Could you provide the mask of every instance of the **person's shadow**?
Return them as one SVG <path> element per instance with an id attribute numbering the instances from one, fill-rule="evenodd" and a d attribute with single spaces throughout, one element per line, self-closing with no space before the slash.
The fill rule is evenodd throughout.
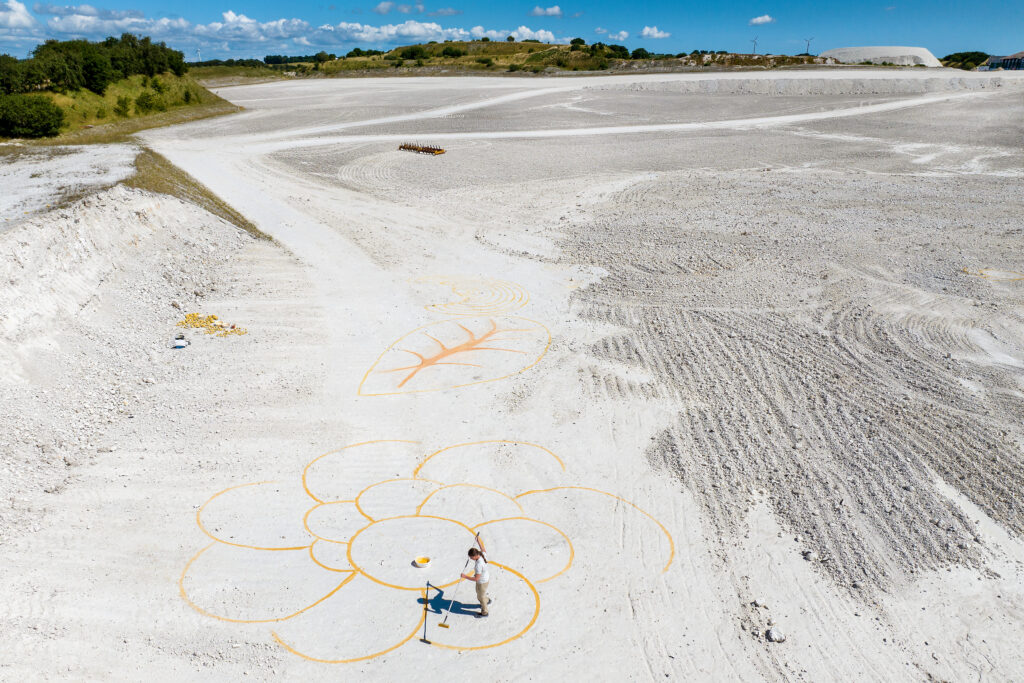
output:
<path id="1" fill-rule="evenodd" d="M 422 597 L 417 600 L 418 604 L 422 605 L 426 602 L 428 612 L 440 615 L 448 611 L 451 604 L 450 610 L 453 615 L 468 615 L 475 616 L 479 611 L 480 607 L 479 603 L 464 603 L 457 600 L 453 602 L 451 596 L 445 597 L 445 593 L 443 589 L 437 588 L 431 585 L 428 593 L 434 594 L 426 600 Z"/>

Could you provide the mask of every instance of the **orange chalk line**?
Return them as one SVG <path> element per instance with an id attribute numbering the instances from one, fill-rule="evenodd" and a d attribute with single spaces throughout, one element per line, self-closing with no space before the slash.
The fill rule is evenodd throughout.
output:
<path id="1" fill-rule="evenodd" d="M 348 545 L 347 543 L 343 543 L 321 539 L 318 539 L 309 546 L 309 554 L 312 561 L 319 566 L 326 570 L 334 572 L 355 573 L 355 570 L 351 569 L 340 569 L 326 565 L 316 558 L 314 549 L 319 542 L 332 543 L 336 545 Z"/>
<path id="2" fill-rule="evenodd" d="M 318 503 L 307 510 L 303 517 L 303 525 L 305 529 L 310 535 L 319 540 L 343 544 L 349 542 L 322 536 L 313 531 L 309 526 L 308 521 L 309 515 L 318 508 L 328 505 L 334 505 L 347 503 L 350 504 L 354 504 L 355 500 L 345 500 L 341 501 L 333 501 L 322 503 Z"/>
<path id="3" fill-rule="evenodd" d="M 344 580 L 328 593 L 313 603 L 293 613 L 283 617 L 268 619 L 249 620 L 224 617 L 213 613 L 201 607 L 190 599 L 184 586 L 184 582 L 189 570 L 195 561 L 204 553 L 215 545 L 216 541 L 207 545 L 192 557 L 185 566 L 179 578 L 178 583 L 180 595 L 189 606 L 205 616 L 211 617 L 221 621 L 233 623 L 270 623 L 288 620 L 320 604 L 332 596 L 356 576 L 356 572 L 352 570 Z"/>
<path id="4" fill-rule="evenodd" d="M 409 374 L 399 382 L 398 388 L 402 387 L 424 369 L 438 365 L 460 365 L 472 367 L 482 367 L 477 364 L 453 362 L 444 362 L 444 359 L 462 353 L 468 353 L 480 351 L 499 351 L 525 354 L 525 351 L 510 349 L 480 346 L 489 341 L 497 341 L 496 335 L 506 332 L 530 331 L 526 329 L 507 329 L 499 330 L 494 320 L 490 320 L 491 328 L 478 336 L 461 323 L 455 322 L 468 336 L 468 340 L 453 347 L 449 347 L 432 335 L 426 332 L 420 332 L 438 345 L 440 350 L 433 356 L 426 357 L 415 351 L 399 348 L 398 351 L 408 353 L 417 357 L 420 361 L 417 365 L 406 366 L 377 371 L 381 373 L 387 373 L 411 370 Z"/>
<path id="5" fill-rule="evenodd" d="M 489 564 L 504 570 L 520 578 L 529 588 L 533 595 L 535 602 L 533 615 L 529 623 L 518 633 L 500 642 L 488 645 L 478 646 L 458 646 L 448 645 L 434 641 L 430 644 L 443 648 L 463 651 L 480 650 L 498 647 L 508 643 L 522 636 L 533 627 L 539 617 L 540 603 L 540 597 L 538 592 L 532 583 L 523 575 L 517 571 L 508 567 L 495 562 L 489 562 Z"/>
<path id="6" fill-rule="evenodd" d="M 481 440 L 483 441 L 470 442 L 449 446 L 441 449 L 431 454 L 413 470 L 413 478 L 419 478 L 419 473 L 424 466 L 432 459 L 441 454 L 454 449 L 469 446 L 491 444 L 508 444 L 526 446 L 535 448 L 545 452 L 557 461 L 563 471 L 565 471 L 566 467 L 563 461 L 554 453 L 550 450 L 542 446 L 533 443 L 511 440 Z"/>
<path id="7" fill-rule="evenodd" d="M 346 659 L 325 659 L 313 657 L 299 651 L 284 641 L 275 631 L 271 631 L 272 637 L 283 647 L 291 653 L 309 661 L 328 664 L 341 664 L 352 663 L 372 659 L 383 655 L 393 651 L 404 645 L 416 635 L 422 627 L 426 618 L 426 610 L 424 610 L 421 615 L 419 620 L 415 627 L 410 634 L 398 643 L 384 650 L 372 654 L 354 658 Z M 420 591 L 426 601 L 426 591 L 422 589 Z"/>
<path id="8" fill-rule="evenodd" d="M 317 503 L 305 513 L 303 520 L 304 528 L 316 539 L 310 545 L 294 547 L 264 547 L 233 543 L 216 537 L 202 523 L 202 512 L 216 498 L 232 490 L 249 486 L 279 483 L 275 481 L 253 482 L 227 488 L 211 497 L 196 513 L 197 526 L 214 541 L 202 549 L 188 561 L 178 580 L 180 595 L 191 607 L 200 613 L 222 621 L 236 623 L 270 623 L 288 620 L 322 603 L 359 575 L 387 588 L 419 591 L 426 601 L 426 591 L 387 583 L 372 576 L 352 561 L 351 540 L 378 521 L 408 518 L 432 518 L 454 523 L 466 529 L 469 534 L 486 525 L 515 520 L 535 522 L 553 529 L 566 540 L 570 551 L 569 560 L 564 568 L 552 576 L 541 579 L 538 583 L 549 581 L 565 573 L 573 564 L 575 551 L 569 536 L 552 524 L 530 517 L 512 517 L 486 521 L 471 528 L 458 520 L 438 516 L 421 514 L 422 509 L 434 494 L 443 489 L 464 486 L 483 489 L 509 498 L 522 510 L 518 499 L 530 495 L 561 490 L 579 490 L 602 494 L 629 505 L 653 521 L 667 537 L 670 545 L 670 557 L 663 571 L 667 571 L 674 559 L 675 551 L 674 539 L 662 523 L 637 505 L 617 495 L 594 488 L 578 486 L 562 486 L 523 492 L 513 497 L 493 488 L 469 483 L 444 485 L 434 480 L 419 477 L 419 472 L 434 457 L 451 450 L 467 446 L 501 443 L 534 447 L 549 454 L 565 472 L 566 467 L 563 461 L 549 449 L 532 443 L 510 440 L 487 440 L 453 445 L 432 453 L 416 467 L 412 478 L 382 480 L 364 488 L 354 500 L 336 501 L 323 501 L 312 493 L 308 486 L 307 475 L 312 465 L 325 457 L 351 448 L 378 443 L 420 443 L 412 440 L 373 440 L 350 445 L 322 454 L 307 464 L 303 470 L 302 481 L 305 492 Z M 347 574 L 344 580 L 330 592 L 313 603 L 287 616 L 271 619 L 247 620 L 224 617 L 205 610 L 190 599 L 184 586 L 185 579 L 194 562 L 217 542 L 246 549 L 279 551 L 292 550 L 306 550 L 314 563 L 325 570 Z M 375 520 L 362 509 L 359 503 L 360 497 L 373 487 L 396 481 L 423 481 L 438 485 L 420 504 L 415 515 L 405 515 Z M 322 537 L 312 532 L 308 525 L 308 514 L 324 504 L 353 503 L 358 511 L 371 522 L 354 533 L 348 543 Z M 524 629 L 514 636 L 494 644 L 479 646 L 456 646 L 433 642 L 439 647 L 457 650 L 481 650 L 500 646 L 520 637 L 533 627 L 539 615 L 540 599 L 536 588 L 522 573 L 493 561 L 492 564 L 522 579 L 534 595 L 535 605 L 533 617 Z M 275 632 L 270 631 L 275 640 L 288 651 L 307 660 L 325 663 L 351 663 L 375 658 L 401 647 L 413 637 L 423 625 L 426 615 L 425 611 L 412 633 L 396 645 L 376 653 L 356 658 L 332 660 L 315 658 L 301 652 L 288 644 Z M 347 545 L 346 557 L 352 569 L 338 569 L 324 564 L 315 557 L 314 547 L 319 541 Z M 439 587 L 446 588 L 456 584 L 457 580 Z"/>
<path id="9" fill-rule="evenodd" d="M 432 483 L 438 486 L 444 485 L 440 482 L 424 478 L 407 477 L 405 478 L 398 478 L 382 480 L 364 488 L 356 497 L 354 502 L 360 513 L 368 520 L 372 522 L 377 521 L 362 509 L 360 502 L 360 498 L 372 488 L 392 482 L 409 481 L 419 481 Z"/>
<path id="10" fill-rule="evenodd" d="M 348 547 L 347 558 L 351 566 L 362 575 L 373 582 L 386 587 L 401 590 L 423 590 L 417 587 L 411 588 L 388 583 L 376 578 L 360 567 L 352 558 L 352 546 L 356 538 L 367 529 L 379 522 L 401 519 L 436 519 L 453 523 L 464 528 L 469 533 L 475 537 L 473 530 L 463 523 L 457 520 L 433 515 L 418 515 L 401 515 L 382 519 L 367 525 L 355 533 L 350 540 Z M 461 579 L 435 587 L 443 589 L 456 584 Z"/>
<path id="11" fill-rule="evenodd" d="M 611 493 L 594 488 L 578 486 L 559 486 L 551 488 L 527 491 L 516 496 L 517 499 L 528 495 L 542 493 L 546 493 L 559 490 L 582 490 L 602 494 L 613 498 L 629 505 L 653 521 L 661 529 L 668 539 L 670 546 L 670 557 L 662 572 L 666 572 L 674 560 L 675 550 L 674 540 L 672 536 L 664 525 L 651 515 L 635 504 L 621 497 Z"/>
<path id="12" fill-rule="evenodd" d="M 426 504 L 434 495 L 442 490 L 457 487 L 471 487 L 480 489 L 495 493 L 506 498 L 516 505 L 520 510 L 525 513 L 520 503 L 511 496 L 499 490 L 481 485 L 469 483 L 458 483 L 454 484 L 443 485 L 439 488 L 429 493 L 417 508 L 416 515 L 421 516 L 422 509 Z"/>
<path id="13" fill-rule="evenodd" d="M 547 327 L 540 323 L 529 319 L 512 316 L 506 316 L 507 319 L 521 320 L 536 325 L 538 330 L 542 331 L 547 335 L 547 340 L 539 355 L 532 363 L 505 375 L 497 377 L 430 389 L 417 389 L 400 391 L 373 393 L 363 393 L 363 387 L 381 359 L 399 343 L 413 334 L 429 327 L 455 321 L 451 320 L 430 323 L 413 330 L 391 344 L 378 356 L 374 363 L 363 376 L 357 392 L 359 396 L 387 396 L 408 393 L 424 393 L 475 385 L 505 379 L 530 369 L 537 365 L 546 354 L 551 344 L 551 335 Z"/>
<path id="14" fill-rule="evenodd" d="M 246 487 L 280 483 L 276 481 L 259 481 L 233 486 L 223 490 L 215 494 L 204 503 L 196 512 L 196 522 L 201 531 L 213 540 L 227 545 L 249 549 L 274 551 L 301 550 L 310 546 L 309 545 L 289 547 L 265 547 L 236 543 L 219 538 L 207 529 L 203 523 L 201 516 L 206 507 L 215 499 L 220 496 L 231 491 Z"/>
<path id="15" fill-rule="evenodd" d="M 1019 281 L 1024 280 L 1024 273 L 1000 269 L 988 268 L 979 270 L 977 273 L 971 273 L 994 281 Z"/>
<path id="16" fill-rule="evenodd" d="M 508 517 L 484 522 L 473 527 L 473 529 L 478 529 L 483 526 L 502 522 L 519 520 L 532 522 L 544 525 L 552 529 L 561 535 L 565 540 L 569 547 L 569 559 L 565 567 L 554 575 L 538 580 L 537 583 L 543 583 L 554 579 L 563 574 L 571 568 L 574 560 L 574 547 L 569 536 L 556 526 L 538 519 L 526 517 Z"/>
<path id="17" fill-rule="evenodd" d="M 361 442 L 330 451 L 319 456 L 310 462 L 304 467 L 302 475 L 302 485 L 308 496 L 320 504 L 328 501 L 322 500 L 312 493 L 308 486 L 307 479 L 307 475 L 310 468 L 318 461 L 330 455 L 335 454 L 348 449 L 372 444 L 383 443 L 404 443 L 417 444 L 421 442 L 413 440 L 389 439 L 380 439 Z"/>
<path id="18" fill-rule="evenodd" d="M 427 310 L 454 315 L 471 315 L 498 314 L 522 308 L 528 303 L 530 298 L 528 292 L 516 283 L 496 279 L 467 277 L 449 277 L 431 278 L 419 279 L 420 282 L 433 282 L 448 286 L 455 295 L 463 298 L 459 301 L 425 306 Z"/>

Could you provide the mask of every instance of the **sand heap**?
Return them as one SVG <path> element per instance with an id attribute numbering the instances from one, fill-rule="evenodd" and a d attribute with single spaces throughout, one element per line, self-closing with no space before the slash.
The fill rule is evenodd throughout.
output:
<path id="1" fill-rule="evenodd" d="M 841 63 L 859 64 L 865 62 L 870 62 L 875 64 L 888 63 L 907 66 L 920 65 L 931 67 L 942 67 L 941 63 L 928 49 L 919 47 L 889 46 L 863 46 L 832 49 L 821 53 L 820 57 L 834 59 Z"/>

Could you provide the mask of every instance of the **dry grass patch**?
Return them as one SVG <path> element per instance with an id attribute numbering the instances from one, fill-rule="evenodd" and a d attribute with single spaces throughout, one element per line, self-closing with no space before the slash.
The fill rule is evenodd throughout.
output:
<path id="1" fill-rule="evenodd" d="M 56 137 L 37 140 L 29 144 L 41 146 L 56 145 L 105 144 L 132 142 L 128 137 L 143 130 L 168 126 L 238 112 L 241 108 L 217 97 L 215 102 L 172 110 L 136 118 L 125 119 L 89 128 L 84 128 L 62 134 Z"/>
<path id="2" fill-rule="evenodd" d="M 161 155 L 144 148 L 135 160 L 135 173 L 124 181 L 124 185 L 157 193 L 169 195 L 192 203 L 244 230 L 257 238 L 272 241 L 272 238 L 263 232 L 250 221 L 193 177 L 174 165 Z"/>

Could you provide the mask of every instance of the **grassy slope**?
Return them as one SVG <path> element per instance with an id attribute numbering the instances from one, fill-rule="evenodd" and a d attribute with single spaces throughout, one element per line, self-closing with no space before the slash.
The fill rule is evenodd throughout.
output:
<path id="1" fill-rule="evenodd" d="M 455 73 L 494 73 L 518 70 L 537 73 L 550 69 L 566 71 L 589 71 L 611 69 L 683 69 L 707 66 L 722 68 L 757 68 L 799 65 L 816 62 L 814 58 L 798 56 L 762 56 L 727 54 L 654 60 L 624 60 L 611 58 L 605 54 L 591 55 L 588 48 L 573 51 L 569 45 L 502 41 L 455 41 L 451 42 L 419 45 L 427 55 L 420 66 L 414 58 L 398 61 L 403 50 L 413 46 L 398 47 L 383 55 L 344 58 L 323 64 L 318 70 L 313 63 L 294 63 L 281 70 L 245 67 L 196 67 L 191 73 L 206 83 L 217 82 L 227 78 L 239 82 L 246 79 L 281 78 L 285 70 L 301 76 L 339 76 L 380 73 L 422 74 Z M 460 57 L 446 57 L 441 54 L 446 47 L 453 47 L 468 54 Z"/>
<path id="2" fill-rule="evenodd" d="M 157 193 L 169 195 L 194 204 L 223 219 L 245 230 L 257 238 L 270 240 L 270 237 L 258 229 L 255 225 L 190 175 L 172 164 L 163 156 L 144 148 L 135 159 L 135 173 L 124 181 L 125 185 Z"/>
<path id="3" fill-rule="evenodd" d="M 61 136 L 31 141 L 30 145 L 50 148 L 53 154 L 60 154 L 64 145 L 129 142 L 130 135 L 141 130 L 175 124 L 238 111 L 237 107 L 211 93 L 189 76 L 177 77 L 165 73 L 159 77 L 164 90 L 160 96 L 166 105 L 166 111 L 137 116 L 133 110 L 125 119 L 112 114 L 118 97 L 126 96 L 133 100 L 146 90 L 154 92 L 151 81 L 137 75 L 110 85 L 103 97 L 84 90 L 71 94 L 44 93 L 65 109 L 69 124 Z M 143 148 L 136 157 L 134 174 L 122 182 L 126 185 L 156 193 L 166 194 L 192 203 L 262 239 L 271 239 L 251 222 L 191 176 L 151 150 Z M 0 146 L 0 158 L 14 160 L 24 152 L 25 146 Z M 74 193 L 61 198 L 57 205 L 65 205 L 104 188 L 93 188 L 82 193 Z M 183 96 L 186 90 L 191 91 L 190 102 L 185 104 Z M 106 116 L 98 116 L 99 109 L 106 109 Z"/>
<path id="4" fill-rule="evenodd" d="M 192 66 L 189 71 L 189 75 L 198 80 L 204 81 L 206 80 L 239 76 L 253 77 L 282 78 L 282 72 L 266 67 L 225 66 L 208 66 L 198 67 Z"/>
<path id="5" fill-rule="evenodd" d="M 238 109 L 208 91 L 188 75 L 178 77 L 166 72 L 157 77 L 165 92 L 159 94 L 152 86 L 152 81 L 142 76 L 134 76 L 111 84 L 103 96 L 84 90 L 68 93 L 43 93 L 65 110 L 65 124 L 60 137 L 48 139 L 62 144 L 72 142 L 109 142 L 111 134 L 122 137 L 142 129 L 234 111 Z M 166 111 L 141 114 L 135 111 L 134 100 L 146 90 L 159 98 Z M 120 117 L 113 112 L 119 97 L 128 97 L 132 102 L 128 116 Z M 186 91 L 190 100 L 186 103 Z"/>
<path id="6" fill-rule="evenodd" d="M 571 52 L 568 45 L 496 41 L 454 41 L 452 42 L 421 45 L 429 57 L 423 61 L 425 66 L 442 67 L 457 70 L 484 71 L 507 71 L 510 65 L 515 64 L 525 68 L 555 66 L 566 69 L 590 70 L 599 68 L 599 62 L 608 61 L 593 57 L 586 50 Z M 396 62 L 386 57 L 396 57 L 408 46 L 402 46 L 380 56 L 347 58 L 326 63 L 321 70 L 328 76 L 339 72 L 395 68 Z M 448 46 L 466 52 L 466 56 L 454 58 L 442 56 L 442 52 Z M 476 60 L 488 58 L 493 61 L 493 66 L 484 65 Z M 402 67 L 411 67 L 415 65 L 415 60 L 405 60 Z"/>
<path id="7" fill-rule="evenodd" d="M 278 80 L 288 78 L 282 71 L 264 67 L 224 66 L 208 66 L 206 67 L 190 67 L 189 75 L 199 83 L 209 88 L 233 85 L 243 82 L 250 83 Z"/>

